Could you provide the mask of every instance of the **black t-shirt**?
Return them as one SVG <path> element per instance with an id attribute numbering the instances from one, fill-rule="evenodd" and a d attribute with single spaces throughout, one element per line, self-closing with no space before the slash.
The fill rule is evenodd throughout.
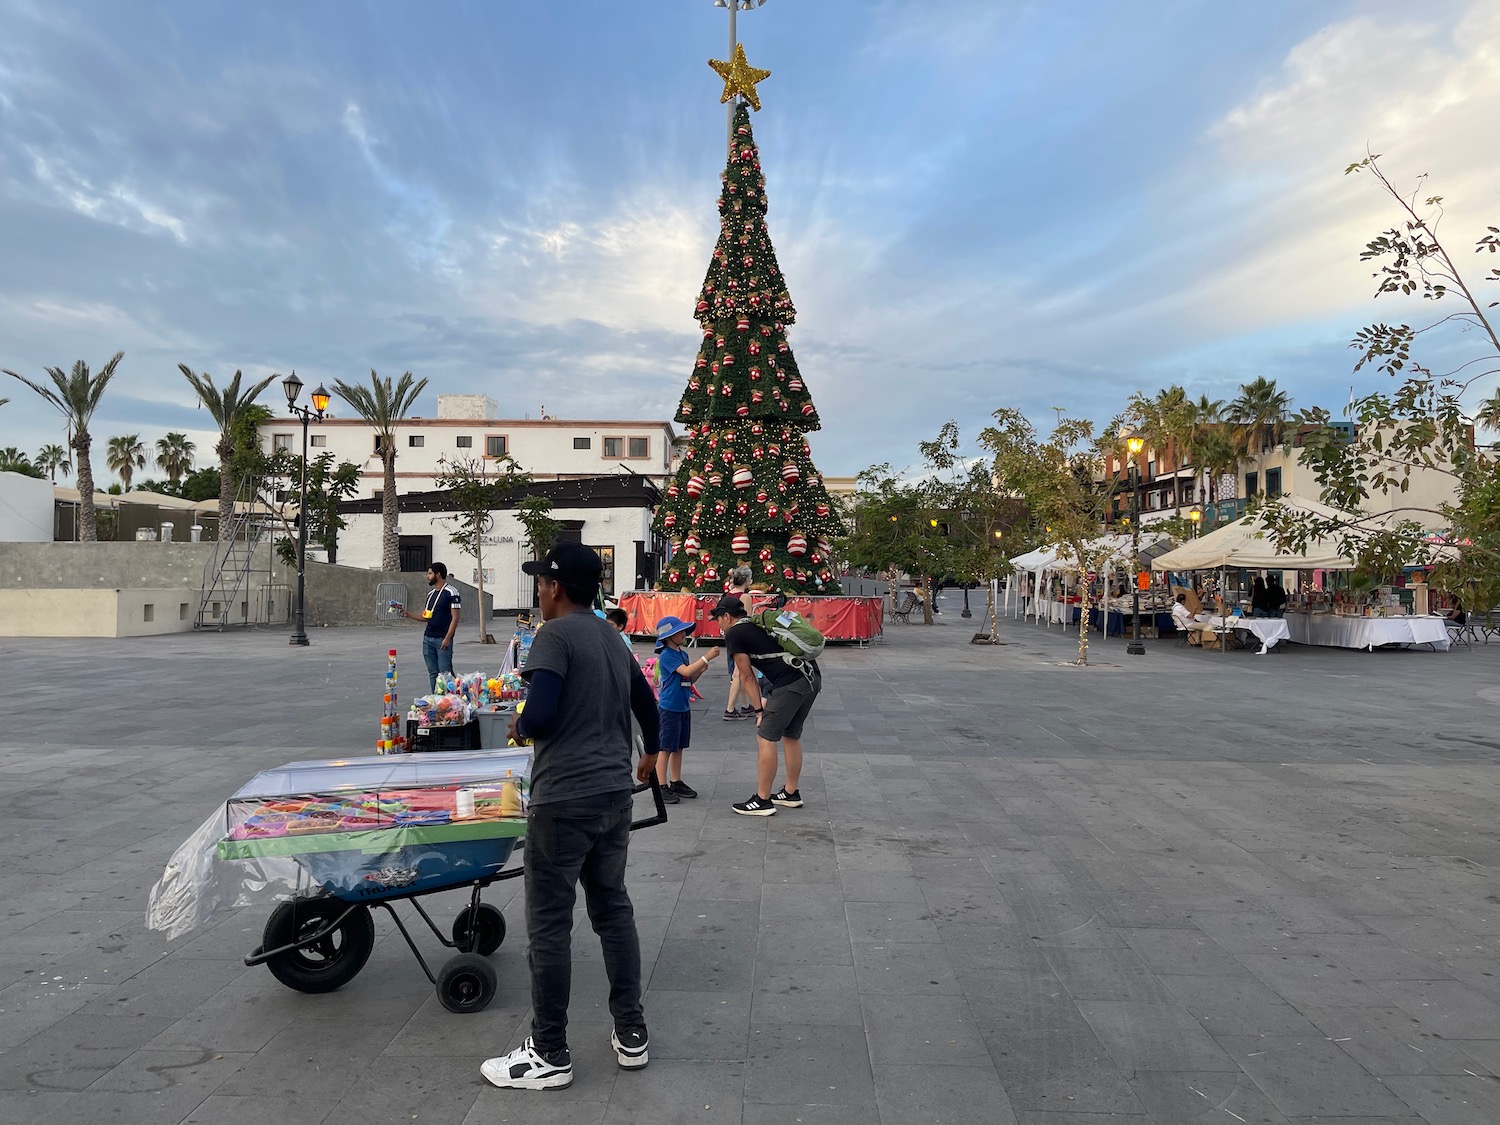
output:
<path id="1" fill-rule="evenodd" d="M 804 678 L 804 673 L 784 660 L 758 659 L 754 657 L 770 654 L 785 654 L 783 650 L 773 637 L 758 625 L 747 620 L 741 620 L 725 634 L 726 653 L 731 660 L 739 653 L 744 653 L 751 658 L 752 667 L 760 671 L 774 689 Z"/>

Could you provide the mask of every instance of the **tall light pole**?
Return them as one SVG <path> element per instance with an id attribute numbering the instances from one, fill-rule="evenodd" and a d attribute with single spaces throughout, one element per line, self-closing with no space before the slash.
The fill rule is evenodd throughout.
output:
<path id="1" fill-rule="evenodd" d="M 302 420 L 301 486 L 298 515 L 297 586 L 297 604 L 295 626 L 290 639 L 290 645 L 304 647 L 310 645 L 305 626 L 305 588 L 307 529 L 307 510 L 309 423 L 315 418 L 322 421 L 331 396 L 321 383 L 311 394 L 312 408 L 298 407 L 297 400 L 304 384 L 293 372 L 282 381 L 290 412 Z"/>
<path id="2" fill-rule="evenodd" d="M 729 17 L 729 58 L 733 57 L 735 48 L 738 44 L 737 29 L 737 14 L 739 10 L 749 11 L 764 4 L 764 0 L 715 0 L 713 6 L 727 9 Z M 734 119 L 736 103 L 732 98 L 728 104 L 727 146 L 732 146 L 734 141 Z"/>
<path id="3" fill-rule="evenodd" d="M 1133 606 L 1133 628 L 1132 639 L 1126 650 L 1128 655 L 1145 655 L 1145 650 L 1141 640 L 1139 616 L 1140 608 L 1139 585 L 1139 524 L 1138 457 L 1144 446 L 1144 440 L 1138 436 L 1132 436 L 1127 439 L 1127 447 L 1131 456 L 1130 467 L 1132 549 L 1131 558 L 1131 575 Z"/>
<path id="4" fill-rule="evenodd" d="M 1192 538 L 1196 539 L 1198 536 L 1203 515 L 1203 510 L 1199 506 L 1195 506 L 1188 511 L 1188 517 L 1192 525 Z"/>

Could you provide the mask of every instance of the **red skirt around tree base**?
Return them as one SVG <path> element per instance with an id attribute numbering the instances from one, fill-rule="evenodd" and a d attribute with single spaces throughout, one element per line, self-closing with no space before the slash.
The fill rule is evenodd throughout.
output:
<path id="1" fill-rule="evenodd" d="M 868 642 L 882 632 L 884 598 L 869 596 L 795 596 L 788 599 L 787 606 L 802 615 L 831 642 Z M 658 591 L 639 591 L 622 594 L 618 604 L 630 616 L 626 631 L 633 636 L 654 637 L 658 620 L 671 615 L 696 624 L 695 636 L 717 640 L 722 635 L 714 622 L 707 617 L 720 595 L 687 594 Z M 759 608 L 760 604 L 770 605 L 769 596 L 751 592 L 747 609 Z"/>

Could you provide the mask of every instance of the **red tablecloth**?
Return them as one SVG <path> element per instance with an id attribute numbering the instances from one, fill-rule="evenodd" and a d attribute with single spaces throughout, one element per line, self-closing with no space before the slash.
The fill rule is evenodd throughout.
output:
<path id="1" fill-rule="evenodd" d="M 882 631 L 884 598 L 864 596 L 810 596 L 789 598 L 787 605 L 808 620 L 830 641 L 870 641 Z M 627 593 L 620 598 L 619 605 L 629 616 L 628 633 L 640 636 L 654 636 L 656 623 L 668 615 L 697 623 L 696 636 L 718 639 L 721 635 L 716 624 L 706 616 L 719 596 L 648 591 Z M 750 609 L 755 607 L 761 596 L 752 593 Z"/>

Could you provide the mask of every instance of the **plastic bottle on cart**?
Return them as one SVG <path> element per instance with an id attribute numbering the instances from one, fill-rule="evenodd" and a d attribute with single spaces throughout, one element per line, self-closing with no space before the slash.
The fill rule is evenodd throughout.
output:
<path id="1" fill-rule="evenodd" d="M 500 810 L 500 816 L 510 818 L 516 818 L 522 815 L 520 787 L 519 782 L 513 778 L 511 770 L 507 769 L 506 776 L 501 785 Z"/>

